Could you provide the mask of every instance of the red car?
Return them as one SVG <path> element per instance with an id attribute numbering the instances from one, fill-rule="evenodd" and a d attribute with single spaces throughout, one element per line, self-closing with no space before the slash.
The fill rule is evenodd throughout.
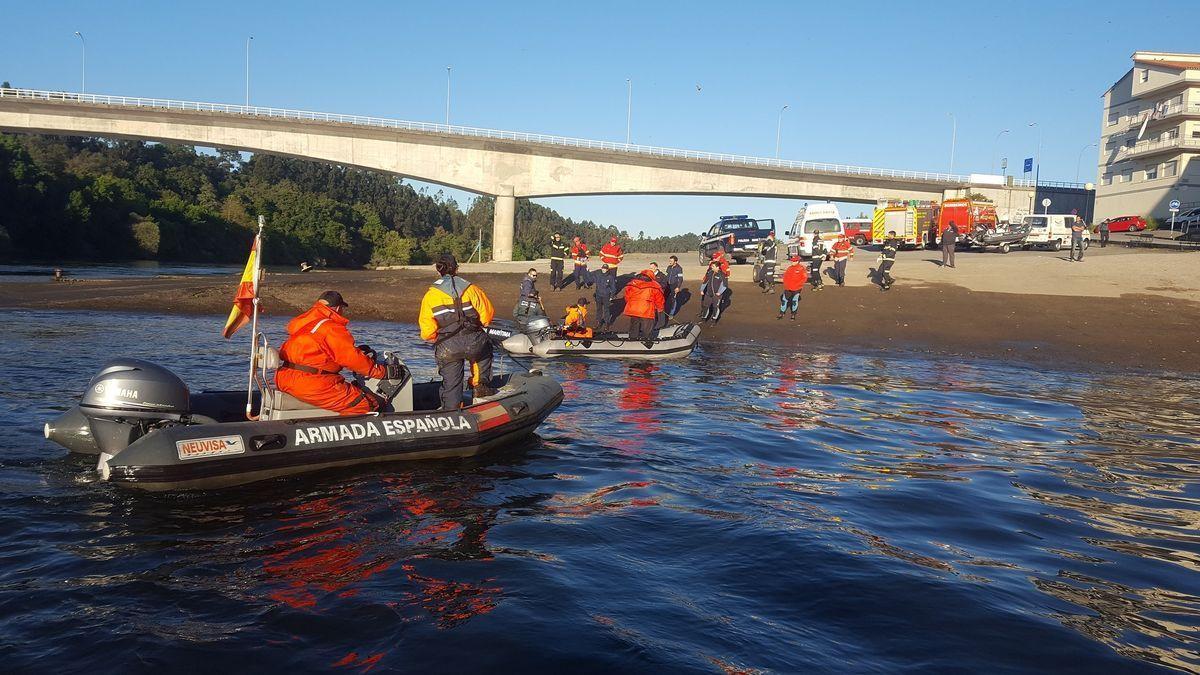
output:
<path id="1" fill-rule="evenodd" d="M 1106 220 L 1110 232 L 1135 232 L 1145 230 L 1147 225 L 1146 218 L 1139 216 L 1120 216 L 1118 217 L 1110 218 Z"/>

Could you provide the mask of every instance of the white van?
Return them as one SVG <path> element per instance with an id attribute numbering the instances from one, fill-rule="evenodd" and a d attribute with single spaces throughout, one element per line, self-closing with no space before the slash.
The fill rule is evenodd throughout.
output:
<path id="1" fill-rule="evenodd" d="M 819 204 L 805 204 L 799 211 L 792 226 L 787 235 L 787 248 L 789 256 L 798 255 L 808 258 L 812 256 L 813 233 L 819 233 L 827 248 L 831 248 L 834 241 L 845 234 L 844 225 L 836 206 L 830 202 Z"/>
<path id="2" fill-rule="evenodd" d="M 1078 219 L 1076 215 L 1064 214 L 1044 214 L 1042 215 L 1028 215 L 1024 217 L 1022 223 L 1029 226 L 1029 233 L 1023 243 L 1025 249 L 1035 246 L 1049 248 L 1055 251 L 1071 247 L 1072 227 Z M 1083 244 L 1085 251 L 1090 244 L 1090 231 L 1086 226 L 1083 232 Z"/>

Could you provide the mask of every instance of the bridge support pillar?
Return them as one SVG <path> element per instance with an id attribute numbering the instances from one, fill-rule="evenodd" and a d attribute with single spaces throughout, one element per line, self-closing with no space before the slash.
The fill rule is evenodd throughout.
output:
<path id="1" fill-rule="evenodd" d="M 515 203 L 514 188 L 510 186 L 501 186 L 502 193 L 496 196 L 494 211 L 494 225 L 492 241 L 492 260 L 496 262 L 511 262 L 513 257 L 514 228 L 515 224 Z"/>

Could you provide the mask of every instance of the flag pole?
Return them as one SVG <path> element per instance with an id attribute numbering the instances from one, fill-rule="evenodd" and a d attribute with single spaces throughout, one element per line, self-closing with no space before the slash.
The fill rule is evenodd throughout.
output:
<path id="1" fill-rule="evenodd" d="M 253 394 L 255 387 L 256 355 L 258 339 L 257 322 L 259 310 L 259 286 L 261 275 L 261 256 L 262 252 L 261 242 L 265 219 L 263 215 L 258 215 L 258 230 L 254 242 L 253 297 L 252 303 L 253 305 L 251 323 L 251 348 L 250 352 L 247 397 L 245 412 L 247 419 L 253 420 L 257 418 L 252 413 Z"/>

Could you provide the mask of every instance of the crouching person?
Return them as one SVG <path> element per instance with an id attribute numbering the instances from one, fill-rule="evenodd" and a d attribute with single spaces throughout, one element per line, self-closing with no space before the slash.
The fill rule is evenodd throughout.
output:
<path id="1" fill-rule="evenodd" d="M 790 311 L 793 322 L 797 317 L 803 287 L 808 280 L 808 271 L 797 254 L 790 258 L 791 265 L 785 270 L 783 277 L 783 291 L 780 297 L 780 306 L 777 320 L 783 318 L 786 312 Z"/>
<path id="2" fill-rule="evenodd" d="M 471 366 L 470 384 L 476 399 L 494 395 L 497 391 L 490 386 L 492 375 L 492 346 L 484 329 L 493 319 L 494 309 L 485 293 L 479 288 L 456 276 L 458 265 L 453 255 L 442 254 L 434 266 L 440 277 L 427 291 L 422 301 L 419 316 L 419 323 L 422 339 L 434 343 L 434 353 L 441 377 L 441 411 L 458 410 L 463 402 L 463 367 L 468 361 Z"/>
<path id="3" fill-rule="evenodd" d="M 345 314 L 348 305 L 337 291 L 325 291 L 309 310 L 291 320 L 287 327 L 289 337 L 279 348 L 281 363 L 274 380 L 278 389 L 305 403 L 345 415 L 359 415 L 380 410 L 384 402 L 379 397 L 343 379 L 339 371 L 346 368 L 366 378 L 385 378 L 389 376 L 388 368 L 376 362 L 362 349 L 356 347 Z"/>

